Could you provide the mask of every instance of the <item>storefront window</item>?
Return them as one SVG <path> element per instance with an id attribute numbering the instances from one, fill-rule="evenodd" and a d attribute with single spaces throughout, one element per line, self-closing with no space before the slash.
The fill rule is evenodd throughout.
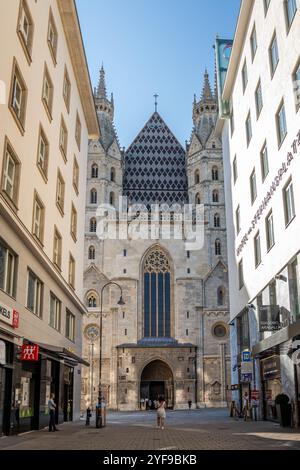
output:
<path id="1" fill-rule="evenodd" d="M 250 342 L 249 325 L 248 312 L 249 311 L 245 310 L 238 316 L 237 321 L 237 331 L 238 349 L 238 353 L 241 354 L 243 350 L 246 350 L 250 348 Z"/>
<path id="2" fill-rule="evenodd" d="M 32 417 L 34 415 L 33 402 L 33 397 L 32 380 L 28 377 L 21 377 L 20 383 L 16 385 L 15 390 L 15 406 L 16 410 L 18 410 L 20 418 Z"/>

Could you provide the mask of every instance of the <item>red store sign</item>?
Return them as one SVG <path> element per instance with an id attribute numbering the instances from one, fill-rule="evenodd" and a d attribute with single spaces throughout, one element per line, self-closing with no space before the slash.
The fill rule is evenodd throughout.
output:
<path id="1" fill-rule="evenodd" d="M 19 326 L 19 313 L 14 309 L 5 305 L 1 304 L 0 305 L 0 319 L 1 321 L 6 323 L 14 328 L 18 328 Z"/>
<path id="2" fill-rule="evenodd" d="M 39 359 L 39 347 L 38 345 L 24 344 L 26 345 L 22 345 L 21 358 L 22 361 L 38 361 Z"/>

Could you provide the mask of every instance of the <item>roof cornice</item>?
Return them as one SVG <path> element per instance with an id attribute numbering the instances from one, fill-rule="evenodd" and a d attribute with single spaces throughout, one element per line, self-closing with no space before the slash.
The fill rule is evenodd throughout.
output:
<path id="1" fill-rule="evenodd" d="M 57 3 L 61 18 L 72 64 L 86 121 L 89 137 L 91 139 L 96 139 L 100 137 L 100 132 L 95 108 L 92 88 L 85 51 L 81 31 L 77 12 L 75 2 L 74 0 L 57 0 Z"/>

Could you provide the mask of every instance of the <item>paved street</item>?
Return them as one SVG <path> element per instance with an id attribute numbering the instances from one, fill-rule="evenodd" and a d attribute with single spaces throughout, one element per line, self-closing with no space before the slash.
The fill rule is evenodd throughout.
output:
<path id="1" fill-rule="evenodd" d="M 265 422 L 251 422 L 237 421 L 228 417 L 228 410 L 196 410 L 168 412 L 166 429 L 162 431 L 155 428 L 155 412 L 114 413 L 110 412 L 107 427 L 102 429 L 96 429 L 93 422 L 90 427 L 86 427 L 84 421 L 59 425 L 60 432 L 50 433 L 46 430 L 28 433 L 18 436 L 0 438 L 0 449 L 19 450 L 39 450 L 60 449 L 69 450 L 73 449 L 84 450 L 201 450 L 209 449 L 214 450 L 253 450 L 300 449 L 300 431 L 288 431 L 273 423 Z"/>

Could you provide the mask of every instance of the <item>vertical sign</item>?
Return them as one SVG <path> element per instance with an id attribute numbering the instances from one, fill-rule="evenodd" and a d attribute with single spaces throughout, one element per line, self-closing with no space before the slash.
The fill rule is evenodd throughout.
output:
<path id="1" fill-rule="evenodd" d="M 233 40 L 221 39 L 217 37 L 216 40 L 215 49 L 217 76 L 218 93 L 219 101 L 219 114 L 221 118 L 228 118 L 230 114 L 230 110 L 229 103 L 223 100 L 222 97 L 225 82 L 229 64 L 229 62 L 233 45 Z"/>

